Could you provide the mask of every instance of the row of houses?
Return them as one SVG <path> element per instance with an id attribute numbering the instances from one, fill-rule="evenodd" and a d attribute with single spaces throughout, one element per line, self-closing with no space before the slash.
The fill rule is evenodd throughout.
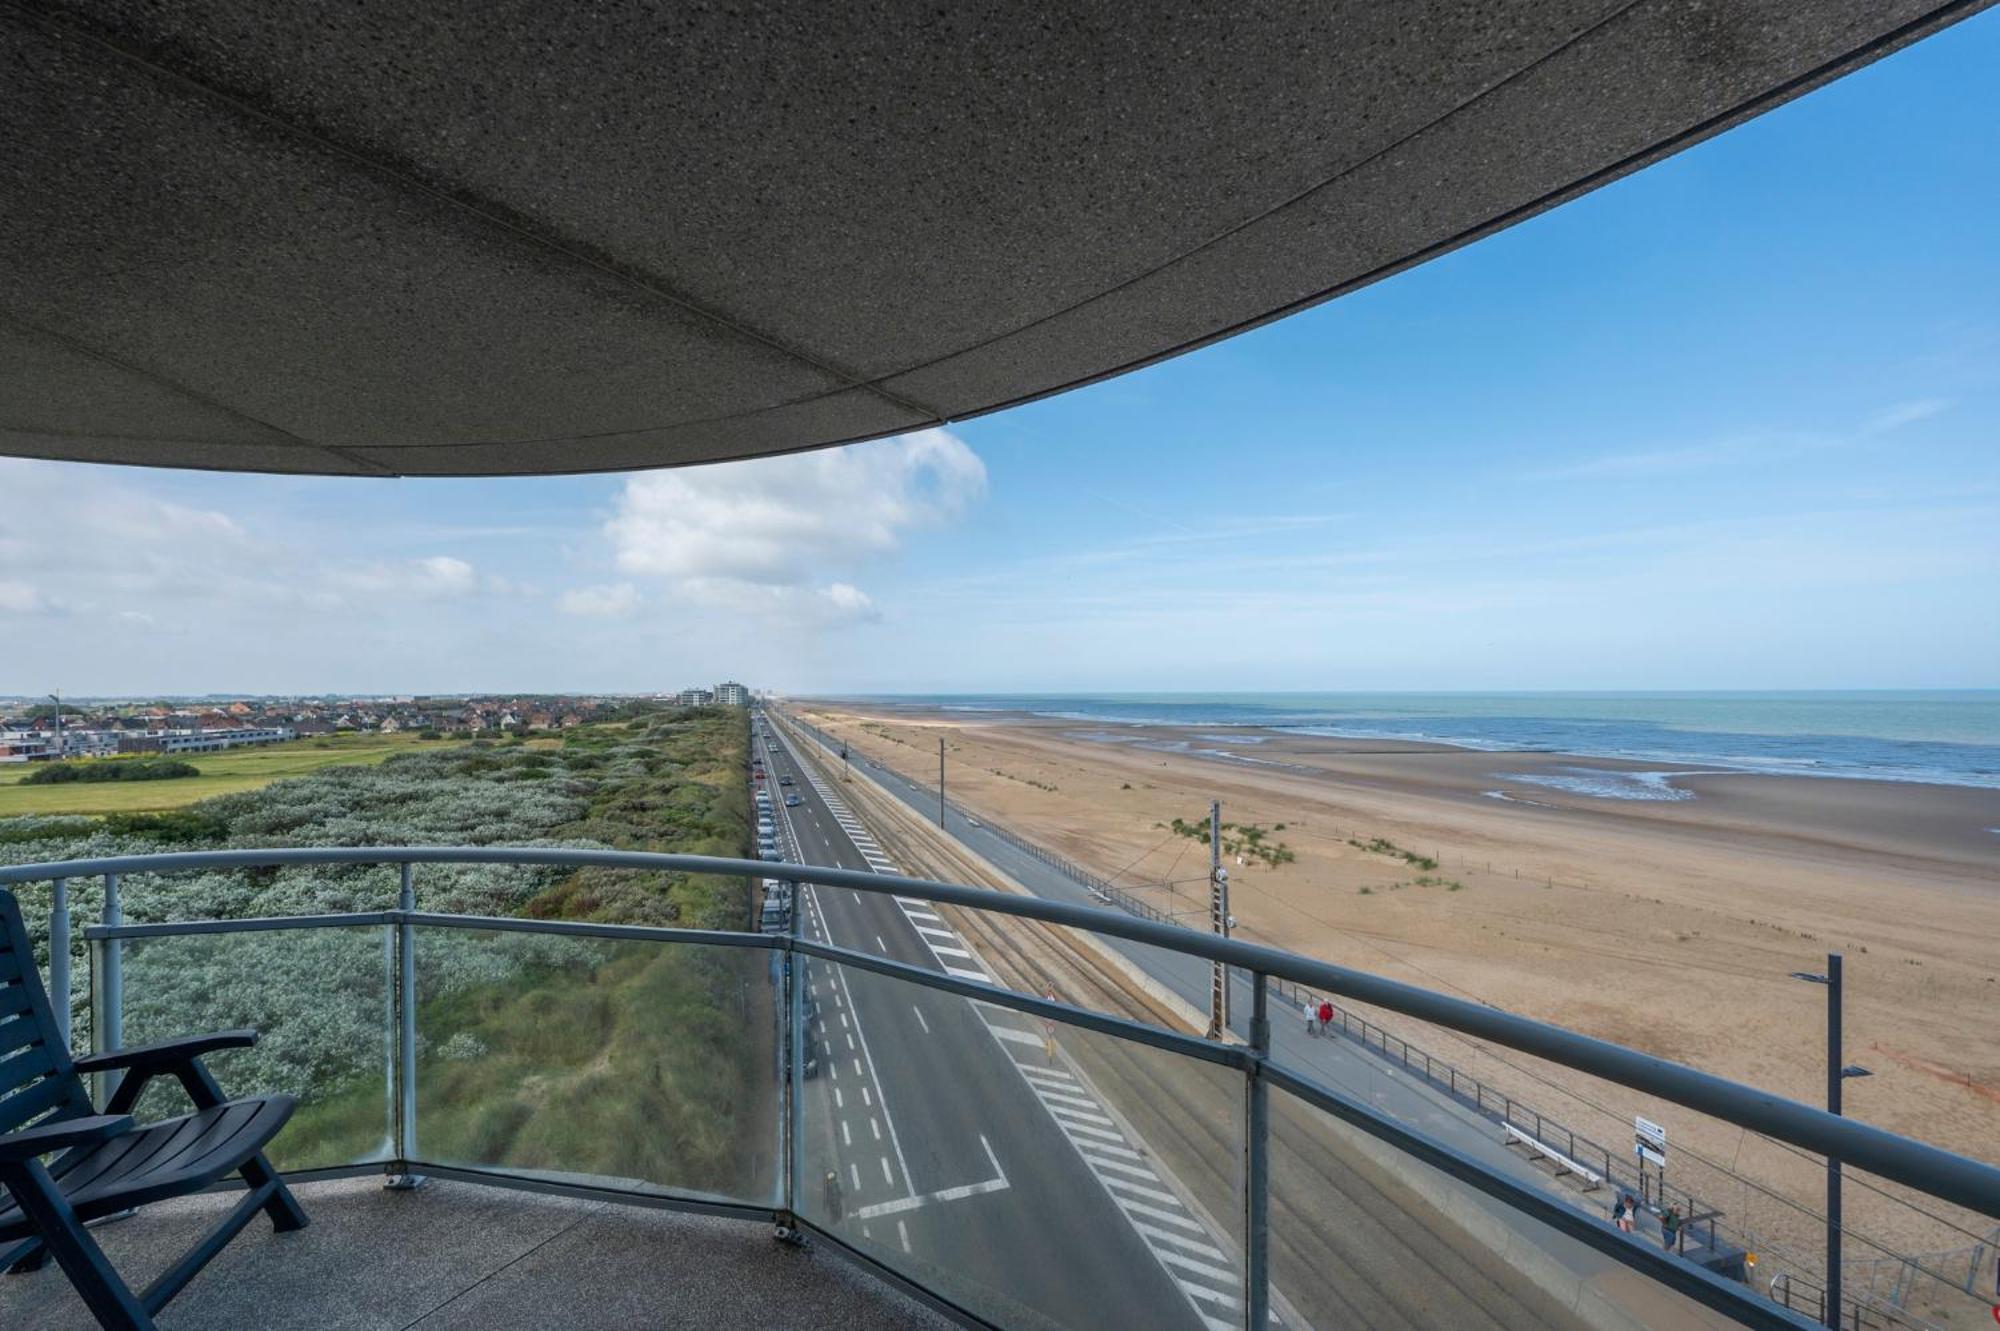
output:
<path id="1" fill-rule="evenodd" d="M 0 763 L 116 756 L 122 754 L 153 754 L 215 751 L 248 745 L 276 743 L 297 738 L 297 732 L 289 727 L 246 727 L 139 730 L 90 726 L 32 727 L 23 724 L 0 722 Z"/>
<path id="2" fill-rule="evenodd" d="M 113 756 L 120 754 L 202 752 L 345 733 L 427 731 L 457 733 L 563 729 L 607 716 L 622 700 L 599 697 L 550 697 L 546 696 L 426 698 L 424 697 L 251 699 L 211 705 L 123 704 L 95 705 L 83 710 L 64 703 L 60 727 L 43 709 L 12 717 L 0 715 L 0 763 Z"/>

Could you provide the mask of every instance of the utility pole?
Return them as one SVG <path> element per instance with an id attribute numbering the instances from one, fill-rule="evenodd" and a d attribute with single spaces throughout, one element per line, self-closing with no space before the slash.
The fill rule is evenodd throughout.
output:
<path id="1" fill-rule="evenodd" d="M 1227 870 L 1221 865 L 1220 802 L 1211 802 L 1209 821 L 1211 904 L 1211 930 L 1224 938 L 1228 937 L 1232 921 L 1229 914 Z M 1222 961 L 1214 961 L 1212 967 L 1211 1012 L 1207 1039 L 1223 1039 L 1229 1027 L 1228 969 Z"/>
<path id="2" fill-rule="evenodd" d="M 54 760 L 60 762 L 64 760 L 65 756 L 63 740 L 63 729 L 62 708 L 59 691 L 49 695 L 55 706 L 54 722 L 55 744 Z"/>
<path id="3" fill-rule="evenodd" d="M 946 807 L 945 790 L 945 777 L 946 743 L 944 736 L 940 733 L 939 742 L 938 825 L 942 830 L 945 826 L 945 811 Z"/>
<path id="4" fill-rule="evenodd" d="M 1827 987 L 1827 1111 L 1833 1115 L 1842 1114 L 1842 1083 L 1847 1079 L 1873 1075 L 1867 1068 L 1843 1064 L 1843 954 L 1828 954 L 1825 973 L 1792 972 L 1790 977 Z M 1842 1268 L 1842 1168 L 1838 1157 L 1828 1156 L 1826 1163 L 1826 1274 L 1823 1325 L 1836 1331 L 1840 1324 Z"/>

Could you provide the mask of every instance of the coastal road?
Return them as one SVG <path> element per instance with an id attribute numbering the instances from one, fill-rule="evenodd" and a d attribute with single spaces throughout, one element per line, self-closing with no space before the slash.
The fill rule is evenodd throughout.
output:
<path id="1" fill-rule="evenodd" d="M 1436 1092 L 1429 1084 L 1345 1040 L 1308 1037 L 1302 1016 L 1274 1004 L 1272 1014 L 1273 1053 L 1323 1084 L 1346 1093 L 1393 1120 L 1421 1130 L 1492 1169 L 1538 1190 L 1551 1188 L 1549 1175 L 1505 1146 L 1491 1122 L 1466 1105 Z M 957 808 L 947 806 L 945 832 L 1039 896 L 1095 907 L 1103 907 L 1081 884 L 1021 850 Z M 1620 1263 L 1580 1243 L 1528 1221 L 1497 1200 L 1467 1189 L 1461 1206 L 1476 1209 L 1492 1222 L 1528 1237 L 1576 1281 L 1600 1284 L 1622 1280 Z M 1105 942 L 1196 1010 L 1207 1009 L 1211 968 L 1199 958 L 1113 938 Z M 929 822 L 937 816 L 936 790 L 859 755 L 849 755 L 853 767 Z M 1232 971 L 1232 1027 L 1246 1035 L 1250 1000 L 1248 977 Z M 1574 1198 L 1581 1208 L 1598 1215 L 1603 1207 L 1595 1199 Z M 816 742 L 810 730 L 801 728 L 805 743 Z"/>
<path id="2" fill-rule="evenodd" d="M 1240 1326 L 1242 1314 L 1236 1244 L 1184 1189 L 1032 1017 L 856 970 L 813 960 L 807 966 L 821 1074 L 807 1083 L 803 1212 L 857 1246 L 979 1313 L 1010 1325 L 1216 1327 Z M 798 898 L 809 937 L 966 979 L 989 979 L 982 961 L 925 902 L 802 885 Z M 899 873 L 839 796 L 768 734 L 758 742 L 783 839 L 801 863 Z M 823 1175 L 833 1172 L 841 1216 L 834 1218 Z M 800 795 L 799 807 L 784 807 L 784 793 Z"/>

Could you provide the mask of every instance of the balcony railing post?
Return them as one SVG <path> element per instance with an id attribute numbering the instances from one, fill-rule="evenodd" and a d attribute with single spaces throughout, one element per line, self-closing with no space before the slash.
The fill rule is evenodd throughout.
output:
<path id="1" fill-rule="evenodd" d="M 1268 1159 L 1269 1151 L 1268 1090 L 1263 1077 L 1264 1063 L 1270 1053 L 1270 1029 L 1267 1007 L 1267 977 L 1261 971 L 1252 974 L 1252 1016 L 1248 1033 L 1252 1057 L 1248 1065 L 1246 1120 L 1244 1307 L 1249 1331 L 1263 1331 L 1269 1320 L 1268 1243 Z"/>
<path id="2" fill-rule="evenodd" d="M 122 1011 L 123 999 L 122 954 L 124 942 L 121 938 L 105 939 L 100 953 L 102 978 L 99 988 L 100 1001 L 93 1012 L 92 1045 L 99 1052 L 123 1047 Z M 104 896 L 101 919 L 104 926 L 114 928 L 124 924 L 119 874 L 107 872 L 104 876 Z M 122 1073 L 112 1072 L 100 1077 L 100 1103 L 106 1103 L 122 1078 Z"/>
<path id="3" fill-rule="evenodd" d="M 402 916 L 397 927 L 398 974 L 396 988 L 397 1032 L 395 1154 L 404 1169 L 390 1178 L 387 1187 L 400 1190 L 414 1188 L 422 1184 L 423 1178 L 408 1171 L 408 1163 L 418 1157 L 416 1074 L 416 961 L 414 953 L 414 926 L 409 918 L 416 910 L 413 879 L 414 863 L 401 861 L 398 909 Z"/>
<path id="4" fill-rule="evenodd" d="M 805 895 L 809 888 L 803 883 L 795 882 L 791 890 L 785 963 L 787 1013 L 782 1104 L 785 1111 L 783 1187 L 783 1207 L 788 1217 L 797 1217 L 803 1190 L 803 1100 L 805 1019 L 804 1015 L 805 957 L 792 946 L 803 937 Z"/>
<path id="5" fill-rule="evenodd" d="M 54 1015 L 62 1043 L 66 1049 L 70 1048 L 72 1019 L 70 991 L 71 981 L 71 926 L 68 904 L 67 877 L 53 878 L 49 939 L 49 987 Z"/>

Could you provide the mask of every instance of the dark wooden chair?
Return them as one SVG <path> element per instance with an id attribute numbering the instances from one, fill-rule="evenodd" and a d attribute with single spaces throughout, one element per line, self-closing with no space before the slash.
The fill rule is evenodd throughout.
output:
<path id="1" fill-rule="evenodd" d="M 58 1032 L 17 902 L 11 893 L 0 890 L 0 1187 L 0 1244 L 26 1239 L 0 1260 L 0 1269 L 31 1270 L 53 1256 L 102 1326 L 122 1330 L 153 1327 L 152 1318 L 262 1209 L 279 1232 L 305 1227 L 305 1215 L 262 1153 L 296 1107 L 286 1094 L 227 1101 L 200 1056 L 215 1050 L 253 1045 L 258 1036 L 251 1030 L 233 1030 L 74 1059 Z M 87 1221 L 170 1197 L 195 1193 L 238 1171 L 249 1191 L 240 1204 L 178 1263 L 135 1297 L 84 1226 Z M 130 1112 L 150 1080 L 168 1074 L 178 1079 L 196 1109 L 190 1114 L 141 1126 Z M 124 1072 L 102 1115 L 95 1111 L 83 1078 L 91 1073 Z"/>

